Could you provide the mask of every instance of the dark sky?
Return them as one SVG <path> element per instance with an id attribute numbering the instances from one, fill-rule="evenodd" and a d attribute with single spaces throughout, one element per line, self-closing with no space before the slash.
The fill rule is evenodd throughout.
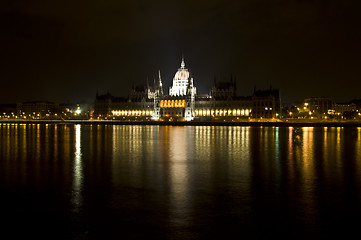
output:
<path id="1" fill-rule="evenodd" d="M 283 102 L 288 103 L 312 96 L 329 96 L 336 101 L 345 101 L 355 98 L 361 98 L 361 0 L 286 0 L 244 0 L 240 1 L 212 0 L 163 1 L 135 0 L 124 1 L 118 0 L 50 0 L 3 0 L 0 9 L 0 56 L 1 88 L 0 103 L 15 103 L 20 101 L 41 100 L 60 102 L 93 102 L 96 92 L 103 93 L 109 92 L 117 96 L 128 96 L 132 84 L 145 84 L 148 77 L 150 84 L 160 69 L 165 87 L 169 87 L 180 63 L 183 52 L 186 64 L 191 70 L 198 93 L 208 93 L 214 80 L 229 80 L 231 76 L 236 77 L 239 95 L 251 95 L 254 87 L 265 89 L 271 86 L 280 89 Z"/>

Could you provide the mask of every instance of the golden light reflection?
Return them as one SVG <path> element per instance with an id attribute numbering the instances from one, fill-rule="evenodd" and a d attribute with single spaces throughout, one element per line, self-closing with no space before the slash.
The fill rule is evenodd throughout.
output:
<path id="1" fill-rule="evenodd" d="M 15 132 L 14 136 L 14 140 L 15 144 L 17 144 L 18 146 L 19 140 L 19 135 L 18 128 L 18 124 L 16 124 L 13 126 L 14 134 Z M 16 160 L 18 158 L 19 154 L 19 148 L 15 147 L 16 148 L 13 148 L 14 153 L 13 153 Z"/>
<path id="2" fill-rule="evenodd" d="M 303 135 L 302 139 L 303 143 L 302 145 L 303 161 L 303 176 L 305 179 L 312 180 L 312 179 L 314 175 L 313 163 L 314 165 L 313 158 L 313 149 L 314 145 L 313 140 L 313 131 L 314 131 L 313 127 L 304 127 L 303 129 L 302 127 Z"/>
<path id="3" fill-rule="evenodd" d="M 251 156 L 250 131 L 251 127 L 245 127 L 235 126 L 231 127 L 225 126 L 196 126 L 193 134 L 194 136 L 194 153 L 196 154 L 197 174 L 202 176 L 203 181 L 202 184 L 205 187 L 212 187 L 212 173 L 217 172 L 224 175 L 225 184 L 229 181 L 233 183 L 240 183 L 234 185 L 235 191 L 243 192 L 247 192 L 251 185 L 250 181 L 252 173 L 251 168 Z M 223 166 L 225 167 L 219 170 L 219 165 Z M 219 159 L 221 162 L 214 161 L 214 159 Z M 245 195 L 245 198 L 250 197 Z"/>
<path id="4" fill-rule="evenodd" d="M 50 150 L 49 142 L 48 140 L 45 144 L 43 152 L 44 150 L 45 154 L 45 158 L 48 159 L 50 158 L 49 152 Z M 50 135 L 49 132 L 50 132 L 49 128 L 49 124 L 45 124 L 45 137 L 46 139 L 50 139 Z"/>
<path id="5" fill-rule="evenodd" d="M 337 138 L 336 142 L 337 140 L 336 147 L 336 160 L 339 166 L 343 164 L 342 159 L 342 150 L 341 148 L 342 146 L 341 138 L 342 139 L 341 133 L 343 136 L 343 129 L 344 131 L 343 127 L 337 127 Z"/>
<path id="6" fill-rule="evenodd" d="M 36 145 L 36 149 L 37 163 L 39 164 L 41 149 L 40 133 L 40 124 L 36 124 L 36 130 L 34 127 L 34 129 L 36 133 L 36 140 L 37 138 Z"/>
<path id="7" fill-rule="evenodd" d="M 171 189 L 174 200 L 174 205 L 181 210 L 186 205 L 188 197 L 188 170 L 187 172 L 188 160 L 189 160 L 187 155 L 190 150 L 187 145 L 187 135 L 186 133 L 187 127 L 172 127 L 169 138 L 169 155 L 170 167 L 171 185 Z"/>
<path id="8" fill-rule="evenodd" d="M 211 158 L 212 151 L 213 149 L 209 146 L 212 146 L 213 139 L 213 134 L 211 126 L 196 126 L 195 129 L 195 137 L 197 140 L 195 141 L 196 157 L 200 161 L 202 161 L 201 166 L 202 164 L 202 169 L 206 169 L 208 170 L 204 172 L 209 172 L 209 167 L 211 166 L 207 162 L 203 162 L 203 161 Z"/>
<path id="9" fill-rule="evenodd" d="M 275 127 L 273 128 L 275 132 L 274 138 L 275 140 L 275 156 L 277 171 L 277 173 L 280 173 L 281 167 L 280 150 L 280 140 L 279 127 Z M 280 174 L 277 175 L 280 176 Z"/>
<path id="10" fill-rule="evenodd" d="M 134 187 L 144 187 L 144 184 L 148 182 L 144 178 L 144 169 L 148 166 L 153 166 L 156 157 L 154 155 L 159 151 L 153 148 L 159 145 L 153 139 L 154 132 L 160 128 L 157 126 L 147 126 L 133 125 L 129 126 L 123 125 L 114 125 L 111 130 L 112 134 L 112 144 L 111 142 L 112 150 L 112 178 L 115 185 L 121 184 L 124 177 Z M 157 178 L 156 174 L 151 176 L 152 179 Z M 127 172 L 124 170 L 126 165 Z"/>
<path id="11" fill-rule="evenodd" d="M 329 139 L 330 139 L 328 135 L 328 127 L 324 127 L 323 130 L 324 131 L 323 134 L 323 156 L 324 156 L 323 160 L 325 168 L 326 168 L 330 165 L 328 163 L 327 165 L 328 155 L 328 151 L 329 153 L 328 149 Z M 330 130 L 332 130 L 331 128 Z"/>
<path id="12" fill-rule="evenodd" d="M 288 130 L 288 152 L 287 150 L 288 156 L 288 162 L 289 170 L 287 173 L 290 178 L 293 178 L 295 175 L 295 163 L 294 165 L 296 155 L 295 152 L 296 151 L 294 145 L 297 140 L 298 142 L 298 136 L 296 131 L 298 131 L 293 127 L 289 127 Z"/>
<path id="13" fill-rule="evenodd" d="M 81 126 L 82 125 L 79 124 L 75 125 L 75 150 L 74 154 L 73 175 L 73 181 L 72 188 L 73 186 L 72 197 L 72 201 L 77 211 L 80 206 L 81 206 L 83 201 L 82 196 L 82 189 L 83 175 L 82 160 L 81 139 Z"/>
<path id="14" fill-rule="evenodd" d="M 356 165 L 355 172 L 357 173 L 356 175 L 358 176 L 358 180 L 359 186 L 361 183 L 361 174 L 359 174 L 361 171 L 361 127 L 358 127 L 357 130 L 357 138 L 355 142 L 355 167 Z"/>
<path id="15" fill-rule="evenodd" d="M 54 157 L 53 155 L 55 162 L 58 158 L 58 126 L 56 123 L 54 126 Z"/>
<path id="16" fill-rule="evenodd" d="M 318 185 L 315 168 L 316 168 L 316 160 L 315 153 L 314 131 L 315 131 L 314 127 L 302 127 L 302 154 L 299 159 L 297 157 L 298 172 L 300 176 L 300 180 L 302 183 L 299 187 L 300 194 L 301 198 L 299 202 L 300 208 L 309 209 L 316 209 L 316 202 L 315 193 L 317 190 L 316 186 Z M 315 214 L 311 214 L 307 217 L 307 221 L 315 223 L 317 220 Z"/>
<path id="17" fill-rule="evenodd" d="M 288 160 L 292 160 L 293 153 L 292 148 L 293 150 L 293 143 L 294 139 L 293 137 L 294 129 L 293 127 L 289 127 L 288 130 Z"/>
<path id="18" fill-rule="evenodd" d="M 40 160 L 41 154 L 42 153 L 41 150 L 42 150 L 41 145 L 42 144 L 40 136 L 40 124 L 36 124 L 36 129 L 34 126 L 34 129 L 36 137 L 35 146 L 36 144 L 36 162 L 35 172 L 34 176 L 36 177 L 36 182 L 40 182 L 41 180 L 41 164 Z"/>
<path id="19" fill-rule="evenodd" d="M 243 184 L 239 186 L 238 190 L 242 192 L 246 192 L 250 187 L 250 183 L 249 179 L 251 178 L 251 158 L 250 147 L 251 147 L 249 139 L 250 137 L 250 127 L 235 127 L 231 129 L 231 136 L 227 136 L 232 139 L 233 139 L 232 144 L 228 146 L 228 151 L 233 153 L 229 156 L 230 162 L 229 171 L 230 175 L 235 179 L 243 179 Z"/>

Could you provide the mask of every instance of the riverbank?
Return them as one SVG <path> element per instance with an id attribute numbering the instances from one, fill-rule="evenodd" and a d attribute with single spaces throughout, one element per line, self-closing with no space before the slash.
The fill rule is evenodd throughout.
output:
<path id="1" fill-rule="evenodd" d="M 133 121 L 111 120 L 18 120 L 0 120 L 0 123 L 17 124 L 75 124 L 118 125 L 150 125 L 173 126 L 257 126 L 292 127 L 361 127 L 361 120 L 356 121 L 354 120 L 333 121 L 303 120 L 295 120 L 291 119 L 274 121 L 239 121 L 235 122 L 219 121 L 196 121 L 186 122 L 156 121 Z"/>

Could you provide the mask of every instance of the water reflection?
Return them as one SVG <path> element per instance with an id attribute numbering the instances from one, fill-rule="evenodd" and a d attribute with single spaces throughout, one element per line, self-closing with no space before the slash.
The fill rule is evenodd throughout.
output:
<path id="1" fill-rule="evenodd" d="M 193 145 L 192 147 L 193 140 L 189 131 L 191 129 L 188 127 L 174 127 L 169 135 L 168 157 L 169 161 L 170 181 L 171 203 L 171 222 L 174 224 L 179 224 L 183 225 L 187 224 L 188 217 L 189 213 L 189 191 L 191 188 L 189 185 L 189 173 L 190 175 L 189 165 L 191 165 L 192 160 L 190 157 L 193 151 Z"/>
<path id="2" fill-rule="evenodd" d="M 82 160 L 81 139 L 81 126 L 82 125 L 79 124 L 75 125 L 75 150 L 74 154 L 73 175 L 73 184 L 72 197 L 73 207 L 74 205 L 76 212 L 81 207 L 82 203 L 82 191 L 83 173 Z"/>
<path id="3" fill-rule="evenodd" d="M 355 168 L 356 176 L 358 176 L 358 185 L 361 185 L 361 151 L 361 127 L 358 127 L 357 130 L 357 140 L 355 142 L 355 148 L 356 152 L 355 153 L 356 157 L 355 162 L 356 160 L 356 166 Z"/>
<path id="4" fill-rule="evenodd" d="M 74 214 L 78 222 L 85 222 L 99 233 L 91 237 L 104 237 L 108 233 L 132 233 L 141 226 L 147 234 L 162 234 L 168 239 L 219 237 L 226 233 L 247 234 L 259 233 L 261 238 L 265 236 L 275 236 L 283 231 L 300 233 L 301 238 L 314 233 L 315 229 L 321 229 L 318 236 L 322 239 L 325 229 L 340 229 L 343 220 L 352 226 L 351 216 L 361 217 L 361 183 L 361 128 L 336 128 L 332 127 L 294 128 L 223 126 L 189 126 L 185 127 L 151 126 L 36 124 L 0 124 L 0 190 L 17 192 L 18 196 L 25 196 L 31 204 L 40 203 L 28 208 L 55 212 L 70 211 L 73 215 L 63 217 L 72 224 Z M 18 208 L 9 201 L 5 203 L 14 209 Z M 32 210 L 24 211 L 30 216 Z"/>
<path id="5" fill-rule="evenodd" d="M 112 169 L 113 183 L 116 185 L 120 185 L 124 183 L 124 181 L 131 182 L 132 187 L 143 187 L 147 183 L 145 179 L 154 177 L 155 179 L 159 173 L 160 170 L 154 169 L 155 173 L 154 175 L 144 169 L 152 169 L 155 159 L 159 160 L 158 154 L 159 154 L 157 147 L 161 144 L 154 138 L 154 132 L 157 132 L 158 126 L 112 126 L 112 149 L 110 150 L 112 153 Z"/>
<path id="6" fill-rule="evenodd" d="M 302 159 L 299 159 L 303 162 L 299 163 L 302 165 L 302 171 L 301 171 L 304 181 L 309 181 L 309 184 L 312 185 L 312 182 L 315 180 L 314 175 L 314 163 L 315 165 L 314 158 L 314 153 L 315 155 L 314 149 L 315 145 L 314 140 L 314 128 L 312 127 L 304 127 L 302 130 L 303 134 L 302 139 Z"/>

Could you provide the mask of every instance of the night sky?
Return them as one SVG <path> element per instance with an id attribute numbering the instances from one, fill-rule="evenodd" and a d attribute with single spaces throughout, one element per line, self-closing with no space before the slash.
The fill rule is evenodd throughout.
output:
<path id="1" fill-rule="evenodd" d="M 251 95 L 255 86 L 262 89 L 271 87 L 280 89 L 283 103 L 290 103 L 312 96 L 328 96 L 339 102 L 361 97 L 361 0 L 286 0 L 248 0 L 236 1 L 214 0 L 161 1 L 137 0 L 122 1 L 118 0 L 103 1 L 81 0 L 38 0 L 3 0 L 0 9 L 0 40 L 1 104 L 35 100 L 44 100 L 62 103 L 73 102 L 93 102 L 96 92 L 100 94 L 108 92 L 116 96 L 128 96 L 132 85 L 152 83 L 160 69 L 167 94 L 173 77 L 180 64 L 183 53 L 187 67 L 191 70 L 198 93 L 208 93 L 215 80 L 228 80 L 232 77 L 237 79 L 238 94 Z"/>

